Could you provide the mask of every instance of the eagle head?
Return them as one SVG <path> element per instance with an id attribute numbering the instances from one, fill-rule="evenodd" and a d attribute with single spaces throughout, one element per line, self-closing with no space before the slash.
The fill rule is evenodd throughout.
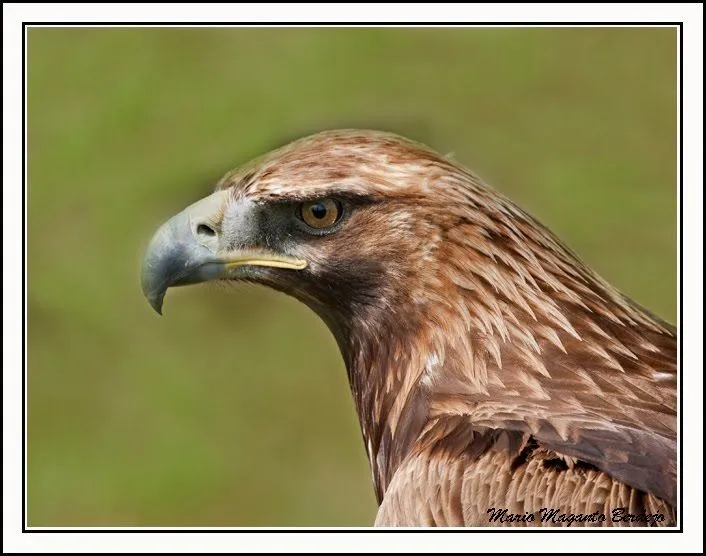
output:
<path id="1" fill-rule="evenodd" d="M 213 194 L 193 204 L 164 224 L 153 237 L 144 260 L 142 279 L 143 291 L 153 308 L 160 313 L 167 288 L 211 280 L 237 280 L 261 283 L 296 297 L 317 312 L 340 339 L 349 335 L 352 327 L 410 326 L 424 314 L 424 306 L 444 303 L 443 290 L 438 296 L 439 251 L 449 230 L 464 217 L 460 210 L 466 202 L 453 182 L 459 178 L 452 163 L 426 147 L 394 135 L 378 132 L 344 130 L 321 133 L 292 143 L 224 176 Z M 415 308 L 412 314 L 401 313 L 408 307 Z"/>

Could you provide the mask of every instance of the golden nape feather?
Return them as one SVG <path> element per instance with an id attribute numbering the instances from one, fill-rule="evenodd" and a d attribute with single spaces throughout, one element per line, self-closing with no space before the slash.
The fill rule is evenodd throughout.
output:
<path id="1" fill-rule="evenodd" d="M 676 526 L 676 330 L 618 292 L 585 265 L 547 229 L 468 170 L 424 146 L 391 134 L 372 131 L 342 130 L 321 133 L 289 144 L 223 177 L 214 194 L 174 217 L 155 235 L 145 260 L 142 289 L 158 311 L 167 287 L 213 279 L 242 280 L 263 284 L 298 298 L 322 317 L 336 338 L 345 363 L 380 506 L 376 526 Z"/>

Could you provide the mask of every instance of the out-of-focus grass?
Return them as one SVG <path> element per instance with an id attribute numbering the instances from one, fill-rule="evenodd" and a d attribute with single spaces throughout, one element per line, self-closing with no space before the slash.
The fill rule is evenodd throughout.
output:
<path id="1" fill-rule="evenodd" d="M 343 366 L 332 338 L 318 319 L 299 303 L 261 288 L 198 287 L 169 292 L 165 318 L 158 319 L 141 296 L 138 277 L 141 253 L 155 228 L 168 216 L 207 193 L 221 173 L 293 137 L 331 127 L 375 127 L 403 133 L 454 155 L 539 218 L 605 277 L 642 304 L 674 323 L 676 310 L 675 30 L 655 29 L 32 29 L 28 32 L 28 513 L 30 525 L 370 525 L 376 509 L 367 465 Z"/>

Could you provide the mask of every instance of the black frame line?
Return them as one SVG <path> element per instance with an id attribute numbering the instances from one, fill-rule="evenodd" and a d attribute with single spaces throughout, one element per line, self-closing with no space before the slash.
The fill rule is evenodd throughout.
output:
<path id="1" fill-rule="evenodd" d="M 456 528 L 433 528 L 315 527 L 290 528 L 276 527 L 230 527 L 220 528 L 198 527 L 184 528 L 156 527 L 94 527 L 28 528 L 26 522 L 26 393 L 27 363 L 26 352 L 26 234 L 27 157 L 26 140 L 26 50 L 27 46 L 26 31 L 28 27 L 208 27 L 299 27 L 303 28 L 324 27 L 389 27 L 393 28 L 414 27 L 450 27 L 454 28 L 493 27 L 672 27 L 678 28 L 679 106 L 678 112 L 679 132 L 679 178 L 677 183 L 679 224 L 678 235 L 679 239 L 678 256 L 680 272 L 678 283 L 680 296 L 678 302 L 679 310 L 677 328 L 679 352 L 683 358 L 683 252 L 683 32 L 684 22 L 532 22 L 528 23 L 508 22 L 458 22 L 450 23 L 428 22 L 330 22 L 321 23 L 305 22 L 179 22 L 169 23 L 147 22 L 67 22 L 55 23 L 30 21 L 22 23 L 22 200 L 23 204 L 22 217 L 23 240 L 22 261 L 22 293 L 23 303 L 22 326 L 22 502 L 22 533 L 260 533 L 431 533 L 570 533 L 574 531 L 597 533 L 683 533 L 684 480 L 683 482 L 683 380 L 682 365 L 678 366 L 679 388 L 678 416 L 679 428 L 678 446 L 679 462 L 679 486 L 678 529 L 644 528 Z"/>

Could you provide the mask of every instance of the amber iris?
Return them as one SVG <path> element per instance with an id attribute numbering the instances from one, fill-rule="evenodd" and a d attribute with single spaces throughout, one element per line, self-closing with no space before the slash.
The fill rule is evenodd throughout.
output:
<path id="1" fill-rule="evenodd" d="M 342 213 L 342 207 L 338 201 L 331 199 L 325 199 L 302 203 L 300 207 L 300 218 L 310 227 L 319 230 L 329 228 L 338 222 Z"/>

